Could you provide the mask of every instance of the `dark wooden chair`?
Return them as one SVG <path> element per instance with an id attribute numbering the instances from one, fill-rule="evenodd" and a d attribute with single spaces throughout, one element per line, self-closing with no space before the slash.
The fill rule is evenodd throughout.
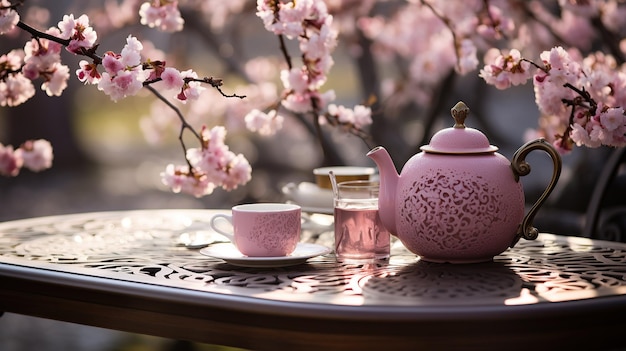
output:
<path id="1" fill-rule="evenodd" d="M 620 148 L 614 150 L 601 173 L 587 208 L 583 236 L 595 239 L 626 242 L 626 148 Z"/>

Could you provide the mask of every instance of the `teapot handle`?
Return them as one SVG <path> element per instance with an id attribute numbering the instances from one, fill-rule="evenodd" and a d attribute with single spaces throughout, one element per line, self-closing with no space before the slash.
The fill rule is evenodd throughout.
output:
<path id="1" fill-rule="evenodd" d="M 532 223 L 536 214 L 556 185 L 561 172 L 562 162 L 560 155 L 556 149 L 544 139 L 540 138 L 526 143 L 515 152 L 512 159 L 511 165 L 516 181 L 519 181 L 520 176 L 524 176 L 529 174 L 531 170 L 530 166 L 525 159 L 530 152 L 536 150 L 542 150 L 548 153 L 553 162 L 553 171 L 552 178 L 543 193 L 525 216 L 522 222 L 519 226 L 515 237 L 511 245 L 512 248 L 522 237 L 528 240 L 532 240 L 536 239 L 539 233 L 537 228 L 533 227 Z"/>

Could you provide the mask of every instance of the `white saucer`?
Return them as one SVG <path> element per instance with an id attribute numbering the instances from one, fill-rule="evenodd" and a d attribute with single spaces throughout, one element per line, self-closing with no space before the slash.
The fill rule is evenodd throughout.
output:
<path id="1" fill-rule="evenodd" d="M 239 252 L 232 243 L 220 243 L 203 248 L 199 252 L 204 255 L 215 258 L 221 259 L 232 265 L 247 267 L 282 267 L 295 265 L 303 263 L 310 258 L 330 253 L 330 249 L 322 245 L 307 243 L 298 243 L 295 250 L 291 255 L 276 257 L 248 257 Z"/>
<path id="2" fill-rule="evenodd" d="M 305 208 L 312 209 L 333 209 L 333 195 L 332 190 L 320 188 L 316 184 L 308 182 L 302 182 L 300 183 L 288 183 L 282 187 L 282 191 L 288 201 L 300 205 L 304 210 Z"/>

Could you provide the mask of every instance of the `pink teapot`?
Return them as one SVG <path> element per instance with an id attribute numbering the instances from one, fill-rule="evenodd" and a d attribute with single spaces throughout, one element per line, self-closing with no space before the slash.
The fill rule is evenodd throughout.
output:
<path id="1" fill-rule="evenodd" d="M 469 110 L 463 102 L 458 102 L 451 111 L 456 123 L 454 127 L 443 129 L 434 135 L 429 144 L 421 147 L 422 151 L 409 159 L 399 176 L 387 151 L 382 147 L 376 147 L 367 154 L 378 165 L 380 176 L 379 212 L 382 223 L 391 233 L 397 236 L 407 249 L 418 255 L 424 260 L 434 262 L 468 263 L 486 261 L 515 245 L 520 238 L 534 240 L 538 235 L 538 230 L 531 225 L 538 210 L 555 186 L 561 172 L 561 159 L 555 147 L 541 138 L 527 143 L 516 151 L 511 161 L 495 151 L 499 149 L 491 144 L 482 132 L 464 125 Z M 551 181 L 541 196 L 525 216 L 524 214 L 525 198 L 519 177 L 529 174 L 530 166 L 525 160 L 528 153 L 538 149 L 546 151 L 552 159 L 554 167 Z"/>

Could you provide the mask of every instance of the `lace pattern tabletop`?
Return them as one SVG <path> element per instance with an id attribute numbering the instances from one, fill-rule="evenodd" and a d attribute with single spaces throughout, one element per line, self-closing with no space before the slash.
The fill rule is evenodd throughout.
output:
<path id="1" fill-rule="evenodd" d="M 190 249 L 179 244 L 180 238 L 193 230 L 208 230 L 208 220 L 219 210 L 144 210 L 77 214 L 12 221 L 0 224 L 0 292 L 13 283 L 5 283 L 7 279 L 49 282 L 99 291 L 111 291 L 136 300 L 139 305 L 142 300 L 178 302 L 184 307 L 191 303 L 245 313 L 296 318 L 325 318 L 327 324 L 306 325 L 307 330 L 313 332 L 315 328 L 331 328 L 336 319 L 373 324 L 366 332 L 353 328 L 353 343 L 365 349 L 394 341 L 419 340 L 411 330 L 402 338 L 385 339 L 385 334 L 373 332 L 379 323 L 419 322 L 452 319 L 462 316 L 475 320 L 499 318 L 510 315 L 525 317 L 529 310 L 544 314 L 559 308 L 577 306 L 590 311 L 604 311 L 613 307 L 597 308 L 597 303 L 615 303 L 626 306 L 626 244 L 547 234 L 542 234 L 534 241 L 522 241 L 490 262 L 462 265 L 425 263 L 409 252 L 397 240 L 393 245 L 390 260 L 366 265 L 337 263 L 332 254 L 312 258 L 300 265 L 277 268 L 243 268 L 200 254 L 198 249 Z M 302 241 L 332 246 L 332 216 L 314 214 L 304 229 Z M 304 347 L 310 345 L 329 347 L 337 330 L 321 332 L 326 339 L 319 345 L 308 339 L 281 344 L 287 347 Z M 225 336 L 216 332 L 205 341 L 222 341 L 245 347 L 264 348 L 238 339 L 219 339 Z M 10 311 L 18 292 L 11 294 L 0 308 Z M 356 342 L 361 333 L 371 333 L 370 344 Z M 271 334 L 267 328 L 258 339 L 269 340 Z M 25 304 L 20 310 L 37 315 Z M 203 334 L 185 337 L 205 340 Z M 165 337 L 177 327 L 169 325 Z M 373 342 L 375 335 L 383 340 L 380 344 Z M 55 312 L 50 310 L 51 318 L 57 318 Z M 559 315 L 556 320 L 568 322 Z M 343 335 L 341 340 L 352 340 Z"/>
<path id="2" fill-rule="evenodd" d="M 206 210 L 161 210 L 69 215 L 10 222 L 0 225 L 0 262 L 96 276 L 197 290 L 299 302 L 322 302 L 343 305 L 474 305 L 481 303 L 496 305 L 530 304 L 581 299 L 626 293 L 626 245 L 544 234 L 536 241 L 522 241 L 488 263 L 466 265 L 434 264 L 423 262 L 396 243 L 390 261 L 367 265 L 337 264 L 332 255 L 310 259 L 306 264 L 282 268 L 245 268 L 233 266 L 178 245 L 177 240 L 189 227 L 202 228 L 214 211 Z M 330 232 L 318 236 L 308 231 L 303 239 L 329 245 Z"/>

